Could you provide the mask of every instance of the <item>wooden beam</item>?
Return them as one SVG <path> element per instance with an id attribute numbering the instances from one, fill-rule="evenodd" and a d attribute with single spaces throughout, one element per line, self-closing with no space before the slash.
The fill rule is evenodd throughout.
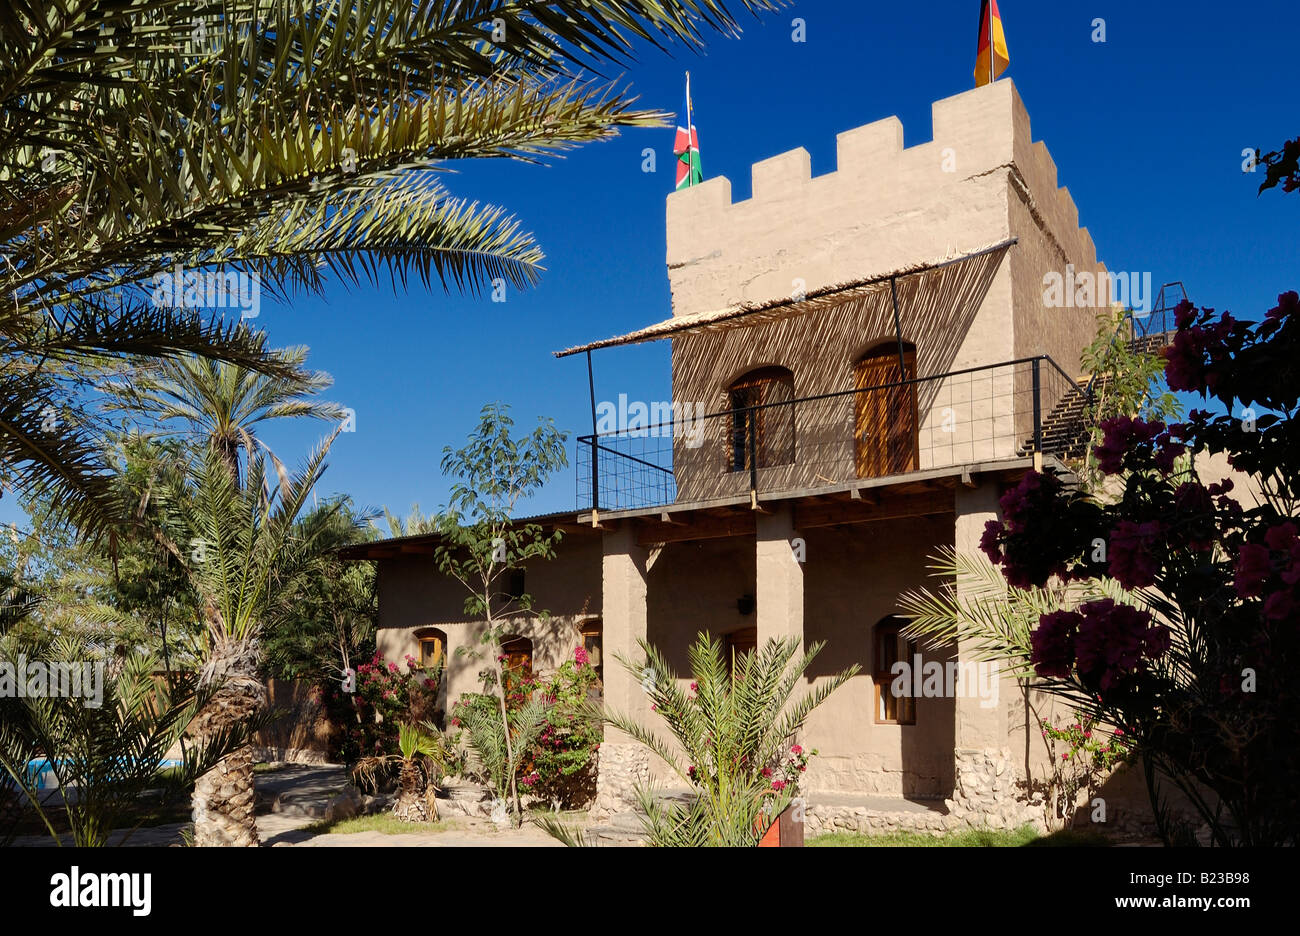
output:
<path id="1" fill-rule="evenodd" d="M 401 554 L 435 555 L 436 547 L 431 544 L 400 544 L 399 548 Z"/>
<path id="2" fill-rule="evenodd" d="M 654 520 L 638 523 L 637 541 L 640 546 L 737 536 L 755 536 L 756 526 L 753 511 L 743 511 L 720 515 L 689 515 L 679 512 L 677 521 L 669 525 Z"/>
<path id="3" fill-rule="evenodd" d="M 563 533 L 573 535 L 578 535 L 590 533 L 593 528 L 587 524 L 581 524 L 576 523 L 558 523 L 554 524 L 554 529 Z"/>
<path id="4" fill-rule="evenodd" d="M 829 504 L 796 502 L 794 509 L 794 528 L 800 529 L 933 515 L 952 513 L 955 507 L 952 491 L 941 491 L 924 494 L 884 498 L 877 504 L 871 504 L 864 501 L 848 501 Z"/>

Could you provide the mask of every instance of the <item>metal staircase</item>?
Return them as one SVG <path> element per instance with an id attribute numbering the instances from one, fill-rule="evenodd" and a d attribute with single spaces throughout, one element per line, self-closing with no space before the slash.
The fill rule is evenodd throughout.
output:
<path id="1" fill-rule="evenodd" d="M 1088 422 L 1093 401 L 1104 393 L 1110 378 L 1109 374 L 1101 373 L 1078 378 L 1079 393 L 1066 393 L 1044 419 L 1042 430 L 1042 451 L 1064 460 L 1083 458 L 1089 442 Z M 1180 280 L 1162 286 L 1151 311 L 1145 315 L 1129 310 L 1112 339 L 1112 343 L 1123 336 L 1133 351 L 1140 353 L 1156 353 L 1171 342 L 1175 327 L 1174 311 L 1188 296 Z M 1027 456 L 1033 452 L 1033 443 L 1030 439 L 1021 446 L 1020 455 Z"/>

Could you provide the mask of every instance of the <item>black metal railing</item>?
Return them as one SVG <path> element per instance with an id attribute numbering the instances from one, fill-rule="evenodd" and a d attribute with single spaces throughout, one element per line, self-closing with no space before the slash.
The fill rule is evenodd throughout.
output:
<path id="1" fill-rule="evenodd" d="M 882 477 L 1008 458 L 1074 451 L 1081 431 L 1085 397 L 1078 384 L 1046 355 L 822 395 L 707 413 L 698 405 L 675 405 L 672 419 L 578 438 L 576 460 L 578 509 L 626 510 L 734 496 L 823 488 L 861 478 Z"/>

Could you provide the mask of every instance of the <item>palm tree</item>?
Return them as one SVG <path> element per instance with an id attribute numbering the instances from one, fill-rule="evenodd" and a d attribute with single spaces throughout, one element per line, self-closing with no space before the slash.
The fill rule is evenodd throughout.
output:
<path id="1" fill-rule="evenodd" d="M 193 724 L 201 746 L 230 732 L 233 726 L 254 721 L 267 705 L 266 689 L 260 673 L 262 632 L 276 608 L 281 587 L 318 554 L 314 533 L 328 528 L 326 523 L 306 528 L 296 522 L 324 468 L 324 458 L 337 433 L 337 429 L 296 473 L 281 478 L 278 485 L 269 484 L 265 458 L 258 452 L 249 460 L 247 482 L 241 488 L 232 477 L 219 449 L 205 446 L 193 470 L 170 478 L 164 494 L 168 531 L 184 531 L 190 542 L 167 541 L 172 554 L 186 565 L 200 599 L 207 640 L 199 683 L 211 696 Z M 256 845 L 258 841 L 253 810 L 252 751 L 246 746 L 230 754 L 197 781 L 194 794 L 195 845 Z"/>
<path id="2" fill-rule="evenodd" d="M 395 538 L 425 534 L 437 533 L 440 528 L 438 515 L 424 515 L 418 503 L 412 505 L 411 512 L 406 518 L 394 513 L 388 508 L 384 507 L 384 518 L 389 536 Z M 376 518 L 371 518 L 371 525 L 376 534 L 382 535 L 383 531 Z"/>
<path id="3" fill-rule="evenodd" d="M 392 811 L 395 818 L 403 822 L 429 822 L 438 820 L 436 801 L 437 783 L 449 761 L 451 753 L 443 736 L 427 723 L 422 726 L 403 723 L 399 726 L 398 740 L 399 755 L 378 755 L 362 758 L 352 769 L 352 778 L 361 786 L 375 788 L 379 776 L 385 773 L 395 764 L 398 768 L 398 793 Z"/>
<path id="4" fill-rule="evenodd" d="M 366 644 L 373 646 L 377 606 L 374 565 L 340 559 L 339 549 L 366 539 L 371 531 L 346 498 L 331 498 L 322 502 L 298 519 L 296 537 L 316 544 L 315 555 L 300 565 L 290 579 L 281 578 L 277 598 L 262 643 L 268 673 L 287 679 L 322 679 L 326 674 L 341 682 Z"/>
<path id="5" fill-rule="evenodd" d="M 176 269 L 253 275 L 274 297 L 321 289 L 329 272 L 347 282 L 418 279 L 474 293 L 495 279 L 521 289 L 537 281 L 542 255 L 534 240 L 502 208 L 455 197 L 439 182 L 448 160 L 500 157 L 533 160 L 636 126 L 662 126 L 667 114 L 635 108 L 623 89 L 584 79 L 584 67 L 630 58 L 635 40 L 700 47 L 706 28 L 734 35 L 739 29 L 724 0 L 504 0 L 487 4 L 442 0 L 378 0 L 365 4 L 325 0 L 70 0 L 56 3 L 13 0 L 0 15 L 0 462 L 7 482 L 29 492 L 49 492 L 57 509 L 88 530 L 117 520 L 97 439 L 99 427 L 84 403 L 106 359 L 197 354 L 276 374 L 285 366 L 266 354 L 262 335 L 212 312 L 158 301 L 149 283 Z M 780 0 L 735 0 L 751 12 L 774 9 Z"/>
<path id="6" fill-rule="evenodd" d="M 796 795 L 799 772 L 790 766 L 791 743 L 811 712 L 860 670 L 856 663 L 795 699 L 794 691 L 824 644 L 816 642 L 801 654 L 799 638 L 772 639 L 756 651 L 740 656 L 729 673 L 721 642 L 702 632 L 687 652 L 694 680 L 686 691 L 662 654 L 644 640 L 639 641 L 644 661 L 618 660 L 647 691 L 654 710 L 667 726 L 673 739 L 670 743 L 626 713 L 607 713 L 604 720 L 648 748 L 693 792 L 689 803 L 665 803 L 649 787 L 637 790 L 646 843 L 655 846 L 756 846 L 770 822 L 789 806 Z M 551 817 L 537 817 L 535 823 L 568 845 L 586 844 L 581 837 Z"/>
<path id="7" fill-rule="evenodd" d="M 250 456 L 260 446 L 282 474 L 283 467 L 266 443 L 256 436 L 254 428 L 271 419 L 304 417 L 338 421 L 346 415 L 343 408 L 333 403 L 310 399 L 333 384 L 330 375 L 303 369 L 308 349 L 300 347 L 275 351 L 270 355 L 285 366 L 284 372 L 268 374 L 222 361 L 193 355 L 161 359 L 128 381 L 109 384 L 108 411 L 127 411 L 159 424 L 162 434 L 180 433 L 191 441 L 215 447 L 234 478 L 241 477 L 240 450 Z"/>
<path id="8" fill-rule="evenodd" d="M 204 694 L 191 686 L 173 686 L 152 677 L 160 662 L 152 655 L 131 653 L 117 663 L 98 662 L 104 669 L 101 705 L 90 706 L 77 697 L 27 697 L 0 701 L 0 776 L 15 789 L 57 842 L 59 838 L 51 820 L 55 802 L 61 806 L 76 847 L 103 846 L 145 790 L 161 787 L 180 791 L 246 740 L 247 726 L 233 724 L 227 732 L 210 734 L 204 747 L 185 747 L 179 766 L 166 774 L 160 769 L 164 758 L 205 702 Z M 0 657 L 12 663 L 16 660 L 65 661 L 94 659 L 94 648 L 78 638 L 43 636 L 39 642 L 21 641 L 5 635 L 0 638 Z M 42 791 L 33 763 L 42 764 L 57 778 L 60 789 L 77 791 L 58 798 Z M 0 823 L 0 843 L 11 837 L 12 823 Z"/>

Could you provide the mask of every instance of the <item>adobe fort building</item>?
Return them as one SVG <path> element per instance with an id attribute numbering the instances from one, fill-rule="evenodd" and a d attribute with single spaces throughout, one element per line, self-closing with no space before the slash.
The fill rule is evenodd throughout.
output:
<path id="1" fill-rule="evenodd" d="M 813 178 L 803 148 L 754 164 L 751 198 L 733 203 L 729 179 L 717 177 L 667 197 L 667 264 L 672 296 L 672 317 L 631 333 L 558 352 L 566 356 L 643 341 L 671 340 L 673 399 L 699 406 L 577 439 L 579 508 L 534 520 L 566 531 L 556 559 L 526 566 L 526 589 L 550 620 L 521 619 L 506 650 L 516 662 L 544 672 L 565 660 L 582 640 L 602 665 L 605 705 L 653 723 L 646 694 L 613 656 L 636 657 L 638 639 L 648 640 L 686 673 L 686 648 L 700 630 L 716 635 L 734 655 L 781 635 L 827 644 L 807 676 L 814 683 L 856 662 L 862 671 L 811 716 L 800 741 L 819 752 L 806 774 L 811 828 L 942 828 L 958 824 L 1014 826 L 1043 813 L 1027 799 L 1024 780 L 1043 766 L 1038 724 L 1015 680 L 968 678 L 942 697 L 900 698 L 888 691 L 896 661 L 969 662 L 969 648 L 919 649 L 899 636 L 899 594 L 935 584 L 927 565 L 944 548 L 972 555 L 1003 491 L 1035 467 L 1064 471 L 1063 457 L 1079 451 L 1083 397 L 1080 353 L 1096 333 L 1097 307 L 1045 308 L 1043 284 L 1048 273 L 1105 271 L 1044 143 L 1033 141 L 1029 117 L 1010 79 L 935 102 L 932 141 L 904 148 L 901 122 L 891 117 L 838 135 L 836 171 Z M 454 652 L 477 641 L 477 625 L 464 619 L 462 587 L 437 575 L 431 556 L 437 537 L 419 536 L 355 546 L 347 555 L 378 562 L 381 652 L 446 661 L 446 702 L 478 689 L 478 664 Z M 631 809 L 631 787 L 657 771 L 646 750 L 609 731 L 599 752 L 598 813 Z"/>

